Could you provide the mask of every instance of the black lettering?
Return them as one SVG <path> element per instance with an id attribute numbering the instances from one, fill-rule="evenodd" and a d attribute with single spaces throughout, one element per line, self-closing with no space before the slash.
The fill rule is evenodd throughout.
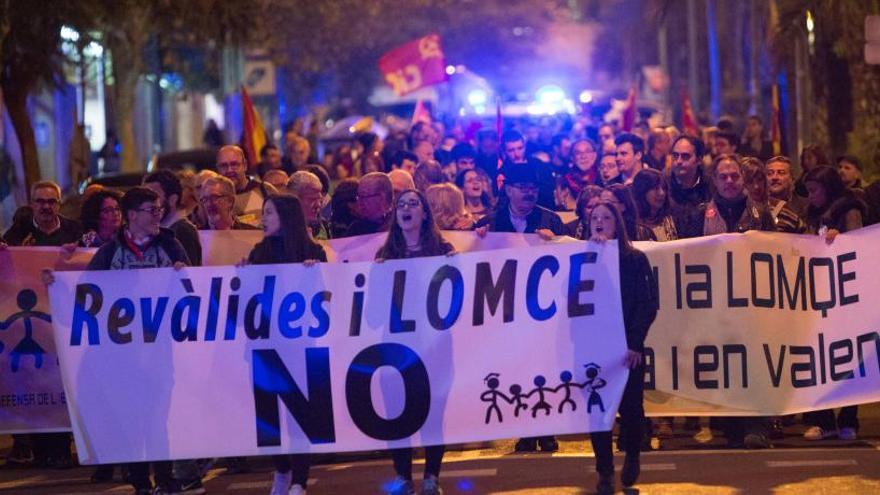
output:
<path id="1" fill-rule="evenodd" d="M 485 320 L 484 305 L 488 305 L 490 316 L 494 316 L 503 295 L 502 320 L 506 323 L 514 320 L 514 300 L 516 281 L 517 260 L 510 259 L 505 261 L 496 281 L 492 281 L 491 264 L 487 262 L 481 262 L 476 265 L 476 272 L 475 276 L 473 326 L 483 325 Z"/>
<path id="2" fill-rule="evenodd" d="M 363 433 L 372 438 L 387 441 L 405 438 L 415 433 L 422 427 L 429 413 L 431 399 L 428 373 L 420 357 L 408 347 L 394 343 L 383 343 L 367 347 L 355 357 L 346 376 L 346 397 L 350 415 L 354 423 Z M 403 410 L 398 417 L 387 419 L 380 416 L 376 411 L 372 400 L 371 385 L 373 375 L 381 366 L 391 366 L 401 374 L 404 386 L 404 405 Z"/>
<path id="3" fill-rule="evenodd" d="M 694 382 L 697 389 L 718 389 L 718 380 L 702 378 L 703 373 L 718 371 L 719 361 L 718 351 L 715 346 L 707 345 L 695 346 L 694 353 Z M 705 356 L 709 358 L 709 362 L 703 362 L 701 358 Z"/>
<path id="4" fill-rule="evenodd" d="M 850 363 L 853 359 L 853 349 L 852 342 L 848 339 L 832 342 L 829 347 L 830 373 L 832 381 L 837 381 L 846 380 L 854 378 L 854 374 L 853 370 L 838 371 L 838 366 L 842 366 Z M 843 353 L 839 355 L 836 352 L 841 349 Z"/>
<path id="5" fill-rule="evenodd" d="M 127 298 L 123 298 L 114 302 L 111 306 L 108 317 L 108 333 L 112 342 L 119 344 L 131 343 L 132 337 L 130 332 L 123 333 L 119 330 L 128 325 L 133 321 L 135 314 L 133 301 Z"/>

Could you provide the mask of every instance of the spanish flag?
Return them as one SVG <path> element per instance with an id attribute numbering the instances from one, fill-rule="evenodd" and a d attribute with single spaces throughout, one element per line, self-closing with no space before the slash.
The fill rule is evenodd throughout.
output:
<path id="1" fill-rule="evenodd" d="M 778 84 L 774 84 L 772 87 L 772 101 L 771 136 L 773 153 L 776 157 L 782 154 L 782 129 L 779 90 Z"/>
<path id="2" fill-rule="evenodd" d="M 259 114 L 255 109 L 251 100 L 243 84 L 241 90 L 243 122 L 243 128 L 242 147 L 245 153 L 248 163 L 248 169 L 256 167 L 260 160 L 260 152 L 266 144 L 266 133 Z"/>

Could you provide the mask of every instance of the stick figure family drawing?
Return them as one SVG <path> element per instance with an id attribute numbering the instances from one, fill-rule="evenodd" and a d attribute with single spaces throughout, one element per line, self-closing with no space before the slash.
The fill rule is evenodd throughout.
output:
<path id="1" fill-rule="evenodd" d="M 531 410 L 531 418 L 536 418 L 539 412 L 543 412 L 545 416 L 551 414 L 553 407 L 547 400 L 547 395 L 552 394 L 556 397 L 563 397 L 556 407 L 557 413 L 562 414 L 569 405 L 571 411 L 577 410 L 577 404 L 572 398 L 573 389 L 582 389 L 588 391 L 587 406 L 587 414 L 591 413 L 593 407 L 597 407 L 601 412 L 605 412 L 604 404 L 598 390 L 606 386 L 606 381 L 599 376 L 601 367 L 593 363 L 585 365 L 586 381 L 580 383 L 575 381 L 572 372 L 565 370 L 560 375 L 560 384 L 554 387 L 547 386 L 547 379 L 541 375 L 535 376 L 533 380 L 534 388 L 525 394 L 521 385 L 515 383 L 509 386 L 507 394 L 500 390 L 501 383 L 499 373 L 490 373 L 484 378 L 484 382 L 488 389 L 481 393 L 480 399 L 488 404 L 484 423 L 489 424 L 494 416 L 499 423 L 503 422 L 502 407 L 505 403 L 513 406 L 514 417 L 519 417 L 520 412 Z"/>
<path id="2" fill-rule="evenodd" d="M 25 330 L 25 335 L 14 347 L 10 352 L 12 373 L 19 370 L 21 357 L 25 355 L 33 355 L 35 368 L 40 369 L 43 363 L 43 356 L 46 352 L 33 337 L 33 318 L 39 319 L 51 323 L 51 316 L 43 312 L 33 310 L 37 302 L 37 295 L 32 289 L 24 289 L 17 294 L 17 304 L 20 310 L 0 322 L 0 330 L 6 330 L 16 321 L 21 319 Z M 0 353 L 5 349 L 5 345 L 0 341 Z"/>

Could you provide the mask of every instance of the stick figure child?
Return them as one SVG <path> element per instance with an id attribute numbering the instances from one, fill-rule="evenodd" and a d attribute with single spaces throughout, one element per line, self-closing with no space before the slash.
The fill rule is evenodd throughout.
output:
<path id="1" fill-rule="evenodd" d="M 521 410 L 528 410 L 528 405 L 523 403 L 522 399 L 528 397 L 522 393 L 522 387 L 518 384 L 514 384 L 510 386 L 509 390 L 511 394 L 511 403 L 515 405 L 514 414 L 517 418 Z"/>
<path id="2" fill-rule="evenodd" d="M 532 408 L 532 417 L 535 418 L 538 410 L 544 410 L 546 415 L 550 414 L 552 410 L 550 404 L 545 401 L 545 392 L 554 392 L 552 388 L 544 387 L 546 381 L 545 377 L 539 375 L 534 378 L 533 382 L 536 387 L 525 396 L 528 397 L 537 392 L 539 400 Z"/>
<path id="3" fill-rule="evenodd" d="M 562 413 L 566 404 L 570 404 L 573 412 L 575 411 L 577 406 L 575 402 L 571 398 L 571 387 L 579 387 L 579 384 L 575 383 L 571 383 L 573 376 L 571 372 L 566 370 L 560 374 L 560 379 L 562 383 L 552 391 L 557 392 L 561 390 L 565 391 L 564 398 L 559 405 L 558 410 L 560 414 Z"/>
<path id="4" fill-rule="evenodd" d="M 598 376 L 601 367 L 594 363 L 585 364 L 587 381 L 577 386 L 588 389 L 589 393 L 587 408 L 588 415 L 591 411 L 592 406 L 598 406 L 601 412 L 605 412 L 605 411 L 602 399 L 597 390 L 603 388 L 606 384 L 605 380 Z"/>
<path id="5" fill-rule="evenodd" d="M 501 392 L 497 390 L 500 384 L 498 377 L 501 376 L 497 373 L 489 373 L 484 379 L 484 383 L 488 386 L 489 390 L 483 392 L 480 397 L 482 401 L 490 403 L 486 413 L 485 424 L 489 424 L 491 419 L 492 412 L 495 412 L 499 423 L 503 421 L 502 414 L 497 402 L 499 398 L 509 403 L 513 403 L 511 399 Z"/>
<path id="6" fill-rule="evenodd" d="M 5 330 L 14 322 L 18 319 L 22 319 L 25 329 L 25 335 L 22 339 L 13 349 L 9 354 L 12 356 L 11 365 L 12 372 L 17 372 L 19 368 L 19 362 L 22 355 L 30 354 L 34 356 L 35 362 L 35 368 L 39 369 L 42 365 L 44 350 L 36 341 L 33 337 L 33 330 L 32 317 L 41 319 L 47 322 L 51 322 L 51 316 L 43 312 L 33 310 L 37 302 L 37 295 L 32 289 L 24 289 L 19 292 L 17 298 L 17 305 L 22 310 L 9 316 L 5 321 L 0 322 L 0 330 Z"/>

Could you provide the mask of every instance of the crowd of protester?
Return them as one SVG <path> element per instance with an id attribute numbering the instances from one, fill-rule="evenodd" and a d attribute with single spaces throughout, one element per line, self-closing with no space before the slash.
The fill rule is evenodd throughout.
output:
<path id="1" fill-rule="evenodd" d="M 98 248 L 88 270 L 197 266 L 203 262 L 198 230 L 263 230 L 264 238 L 241 264 L 325 262 L 327 257 L 318 240 L 388 232 L 387 238 L 375 260 L 456 254 L 443 237 L 442 230 L 535 233 L 546 239 L 562 235 L 582 239 L 656 242 L 753 230 L 820 235 L 830 243 L 837 235 L 880 221 L 880 182 L 864 186 L 861 162 L 848 154 L 831 161 L 820 145 L 805 146 L 798 159 L 799 171 L 790 157 L 774 155 L 759 116 L 746 119 L 740 140 L 734 120 L 726 118 L 694 137 L 669 126 L 622 132 L 612 124 L 559 120 L 547 125 L 513 125 L 500 135 L 485 129 L 470 136 L 459 128 L 419 122 L 407 134 L 393 133 L 384 140 L 366 131 L 318 161 L 307 138 L 286 133 L 282 149 L 270 143 L 260 151 L 260 163 L 248 163 L 241 148 L 228 144 L 217 151 L 215 169 L 196 173 L 161 170 L 145 175 L 142 185 L 122 192 L 94 185 L 85 191 L 79 219 L 61 216 L 62 192 L 56 183 L 45 181 L 32 184 L 29 205 L 21 207 L 0 241 L 0 246 L 63 246 L 68 253 L 83 248 Z M 665 439 L 675 434 L 675 418 L 658 418 L 655 425 L 644 420 L 640 383 L 630 383 L 621 406 L 621 448 L 627 452 L 624 484 L 633 484 L 638 475 L 637 453 L 652 434 Z M 154 488 L 148 463 L 124 466 L 124 477 L 141 493 L 202 493 L 203 464 L 192 461 L 152 463 L 158 488 Z M 6 464 L 67 467 L 73 464 L 69 434 L 16 435 Z M 709 426 L 723 433 L 730 447 L 767 448 L 793 418 L 713 418 Z M 857 407 L 847 407 L 839 413 L 820 411 L 803 415 L 805 439 L 857 438 Z M 272 495 L 305 493 L 310 456 L 276 456 Z M 397 493 L 414 493 L 411 448 L 393 451 Z M 428 448 L 421 494 L 438 493 L 443 446 Z M 599 458 L 600 492 L 609 490 L 611 435 L 593 436 Z M 635 311 L 626 334 L 630 350 L 639 355 L 651 318 Z M 625 254 L 620 269 L 633 287 L 643 283 L 644 255 Z M 519 439 L 517 451 L 555 451 L 559 446 L 553 437 Z M 682 429 L 704 436 L 707 430 L 697 418 L 687 418 Z M 92 479 L 101 483 L 113 478 L 113 466 L 101 466 Z M 231 473 L 250 470 L 246 459 L 233 459 L 226 463 Z"/>

